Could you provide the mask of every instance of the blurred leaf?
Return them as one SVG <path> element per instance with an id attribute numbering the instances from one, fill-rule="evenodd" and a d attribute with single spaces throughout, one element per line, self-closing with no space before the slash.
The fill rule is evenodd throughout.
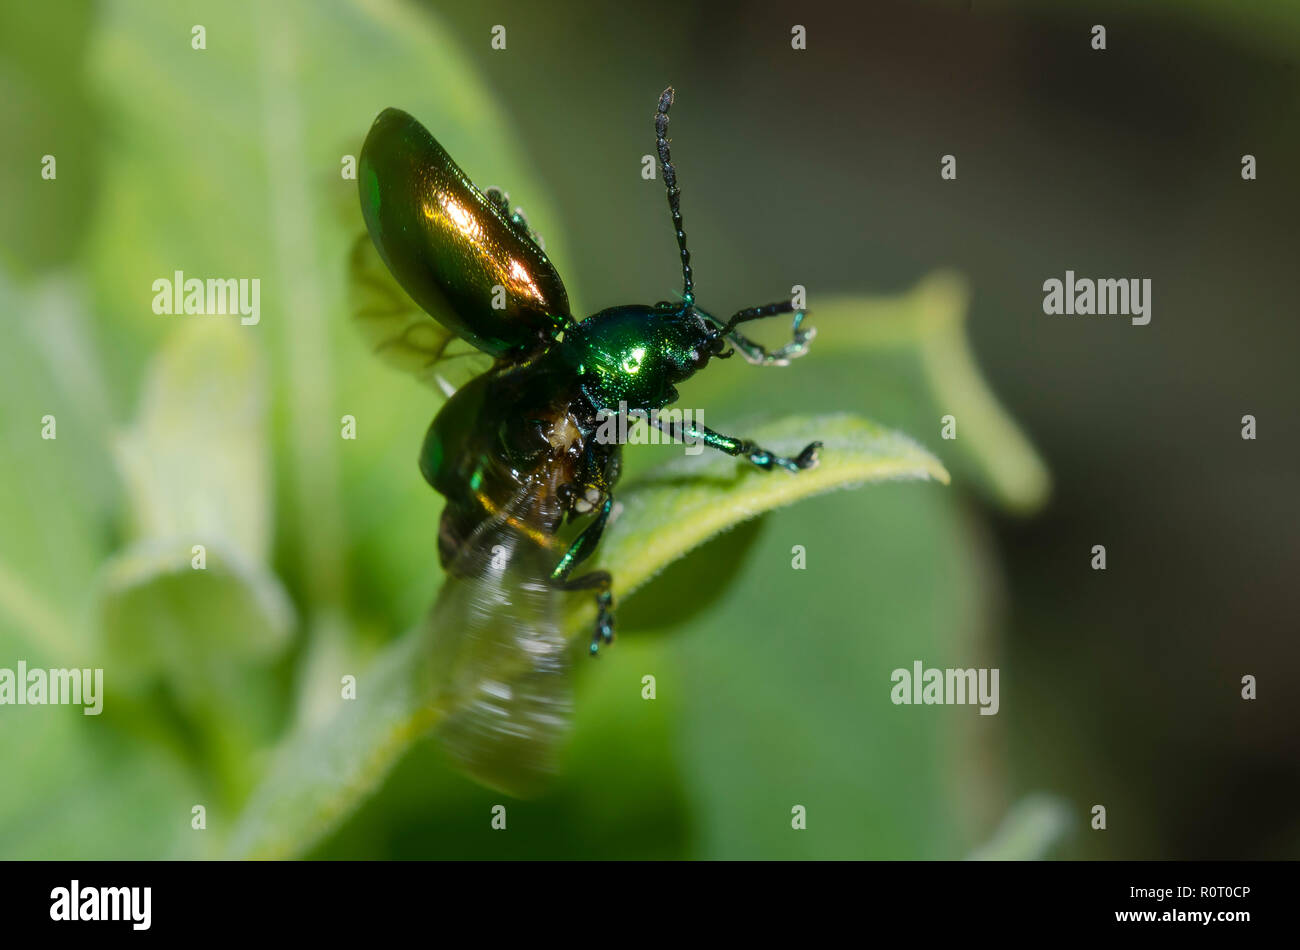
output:
<path id="1" fill-rule="evenodd" d="M 130 504 L 133 537 L 141 539 L 191 538 L 190 544 L 222 544 L 260 565 L 266 562 L 270 532 L 270 493 L 265 374 L 253 343 L 236 325 L 180 318 L 172 335 L 150 364 L 136 422 L 117 440 L 116 453 Z"/>
<path id="2" fill-rule="evenodd" d="M 924 279 L 891 310 L 856 299 L 830 299 L 818 306 L 818 323 L 821 343 L 857 347 L 905 344 L 917 347 L 938 412 L 955 416 L 958 426 L 955 448 L 969 455 L 999 502 L 1011 510 L 1027 512 L 1042 506 L 1051 488 L 1045 464 L 987 386 L 969 348 L 964 326 L 970 298 L 966 282 L 956 274 L 941 271 Z"/>
<path id="3" fill-rule="evenodd" d="M 13 463 L 0 467 L 0 653 L 4 667 L 24 658 L 30 666 L 83 668 L 97 665 L 94 644 L 83 618 L 98 566 L 112 540 L 110 504 L 118 496 L 103 423 L 110 410 L 94 352 L 95 327 L 74 284 L 57 277 L 21 293 L 0 269 L 0 311 L 8 331 L 0 355 L 0 440 L 12 450 Z M 10 706 L 0 718 L 0 762 L 13 766 L 21 780 L 0 782 L 0 857 L 7 859 L 145 859 L 173 853 L 188 831 L 189 804 L 199 800 L 194 780 L 160 739 L 166 728 L 155 714 L 138 718 L 113 690 L 113 671 L 106 671 L 102 715 L 86 717 L 80 707 Z M 56 417 L 56 439 L 42 439 L 43 416 Z"/>
<path id="4" fill-rule="evenodd" d="M 664 567 L 715 534 L 766 511 L 827 491 L 888 479 L 931 478 L 947 482 L 947 473 L 933 457 L 904 437 L 848 416 L 782 420 L 752 434 L 754 438 L 775 451 L 798 452 L 812 431 L 826 444 L 819 467 L 802 473 L 762 472 L 736 460 L 708 455 L 686 456 L 647 476 L 621 494 L 625 510 L 607 532 L 600 564 L 614 572 L 618 592 L 625 597 Z M 434 724 L 434 710 L 427 702 L 427 687 L 415 681 L 425 637 L 418 628 L 385 652 L 368 673 L 358 678 L 357 700 L 344 702 L 333 719 L 291 738 L 242 818 L 230 848 L 233 855 L 275 858 L 303 852 L 376 788 L 410 745 Z M 589 636 L 582 609 L 572 616 L 570 632 L 577 637 Z"/>
<path id="5" fill-rule="evenodd" d="M 673 667 L 659 671 L 658 693 L 675 698 L 677 763 L 695 822 L 691 848 L 682 857 L 706 859 L 954 859 L 967 853 L 966 842 L 991 796 L 1001 716 L 981 717 L 973 706 L 895 706 L 891 700 L 891 671 L 922 659 L 926 666 L 990 666 L 990 594 L 999 588 L 985 567 L 990 559 L 959 495 L 918 484 L 896 484 L 861 492 L 831 494 L 768 514 L 744 569 L 713 607 L 670 632 Z M 792 808 L 806 808 L 806 829 L 792 829 Z M 797 544 L 806 551 L 805 569 L 793 569 L 792 552 Z"/>
<path id="6" fill-rule="evenodd" d="M 415 743 L 380 787 L 336 830 L 304 855 L 310 859 L 520 859 L 609 860 L 678 858 L 688 849 L 693 823 L 676 763 L 674 699 L 667 693 L 653 701 L 642 699 L 644 673 L 652 671 L 664 677 L 674 665 L 663 637 L 622 637 L 616 649 L 605 651 L 599 661 L 579 662 L 582 701 L 576 710 L 573 741 L 565 752 L 566 766 L 551 792 L 537 799 L 508 802 L 510 835 L 501 835 L 485 822 L 467 821 L 465 815 L 490 815 L 492 805 L 502 803 L 502 795 L 449 770 L 446 752 L 430 737 Z"/>
<path id="7" fill-rule="evenodd" d="M 970 349 L 965 327 L 970 292 L 961 276 L 940 271 L 923 279 L 909 292 L 895 296 L 820 297 L 810 303 L 809 323 L 818 330 L 809 358 L 793 362 L 780 379 L 765 384 L 774 392 L 790 393 L 781 397 L 787 407 L 825 406 L 830 398 L 849 408 L 858 408 L 892 427 L 914 433 L 934 433 L 935 451 L 953 471 L 959 484 L 967 481 L 982 489 L 1000 506 L 1018 513 L 1032 512 L 1044 503 L 1050 491 L 1050 477 L 1042 460 L 988 387 Z M 742 403 L 743 379 L 752 378 L 754 369 L 733 360 L 691 380 L 683 389 L 685 404 L 714 407 Z M 957 439 L 940 439 L 941 417 L 950 414 L 957 420 Z"/>
<path id="8" fill-rule="evenodd" d="M 255 350 L 237 326 L 193 321 L 179 325 L 150 368 L 137 421 L 117 441 L 117 457 L 131 505 L 133 544 L 105 565 L 96 592 L 96 608 L 105 650 L 121 679 L 138 684 L 144 674 L 165 675 L 180 692 L 205 691 L 215 665 L 226 666 L 248 658 L 267 659 L 287 645 L 293 614 L 287 595 L 266 565 L 270 528 L 265 386 Z"/>
<path id="9" fill-rule="evenodd" d="M 111 507 L 116 491 L 107 445 L 98 428 L 103 410 L 96 363 L 84 353 L 93 329 L 72 286 L 59 279 L 25 292 L 12 285 L 0 270 L 0 311 L 6 320 L 6 340 L 0 351 L 0 440 L 12 450 L 12 463 L 0 468 L 0 629 L 23 637 L 41 656 L 80 665 L 89 636 L 79 622 L 91 581 L 108 544 Z M 43 438 L 47 416 L 52 419 L 54 438 Z"/>
<path id="10" fill-rule="evenodd" d="M 357 699 L 343 702 L 334 715 L 297 731 L 288 737 L 237 824 L 227 850 L 235 857 L 281 858 L 299 855 L 373 792 L 404 752 L 434 724 L 433 709 L 423 704 L 427 692 L 415 679 L 411 670 L 420 668 L 423 640 L 418 629 L 387 648 L 364 674 L 357 676 Z"/>
<path id="11" fill-rule="evenodd" d="M 0 127 L 6 131 L 0 143 L 0 206 L 6 210 L 0 221 L 0 264 L 11 274 L 20 277 L 71 261 L 85 237 L 85 210 L 93 201 L 99 180 L 100 133 L 92 109 L 92 96 L 82 64 L 94 22 L 94 5 L 88 0 L 67 0 L 57 5 L 0 4 Z M 46 155 L 54 157 L 55 179 L 42 177 Z"/>
<path id="12" fill-rule="evenodd" d="M 969 860 L 1037 860 L 1045 858 L 1050 850 L 1064 838 L 1070 827 L 1071 814 L 1068 804 L 1059 798 L 1042 794 L 1024 797 L 1009 810 L 1002 824 L 989 841 L 970 854 Z"/>
<path id="13" fill-rule="evenodd" d="M 619 605 L 618 626 L 625 631 L 671 631 L 718 602 L 743 571 L 749 567 L 753 548 L 765 525 L 765 518 L 761 517 L 740 523 L 730 530 L 711 539 L 690 555 L 673 563 L 646 584 L 642 595 Z"/>
<path id="14" fill-rule="evenodd" d="M 98 607 L 105 652 L 115 658 L 116 681 L 139 686 L 143 673 L 162 675 L 183 692 L 212 680 L 214 665 L 226 665 L 245 660 L 266 661 L 287 645 L 293 617 L 292 606 L 273 575 L 217 543 L 207 549 L 205 570 L 193 569 L 188 540 L 175 538 L 136 544 L 109 561 L 100 580 Z"/>
<path id="15" fill-rule="evenodd" d="M 211 818 L 215 810 L 192 774 L 166 750 L 115 730 L 112 719 L 120 707 L 109 695 L 102 716 L 84 716 L 78 707 L 8 707 L 0 735 L 0 759 L 21 769 L 21 781 L 0 783 L 0 858 L 7 860 L 156 860 L 160 858 L 192 856 L 204 847 L 203 833 L 190 830 L 191 808 L 194 804 L 208 804 Z"/>
<path id="16" fill-rule="evenodd" d="M 275 707 L 264 666 L 287 646 L 295 617 L 289 598 L 267 564 L 270 528 L 269 452 L 265 377 L 256 350 L 238 325 L 194 320 L 178 324 L 149 367 L 137 421 L 116 440 L 116 456 L 130 503 L 132 543 L 105 563 L 93 588 L 102 663 L 111 668 L 113 689 L 142 697 L 160 681 L 186 714 L 200 763 L 210 774 L 219 804 L 238 802 L 254 780 L 257 748 L 269 739 Z"/>

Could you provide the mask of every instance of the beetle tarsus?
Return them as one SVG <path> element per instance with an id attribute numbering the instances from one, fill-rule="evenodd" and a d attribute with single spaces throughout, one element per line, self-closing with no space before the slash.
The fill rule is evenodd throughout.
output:
<path id="1" fill-rule="evenodd" d="M 597 607 L 598 613 L 590 647 L 590 653 L 594 656 L 598 655 L 600 646 L 612 643 L 614 631 L 613 597 L 611 591 L 605 590 L 600 593 L 597 598 Z"/>

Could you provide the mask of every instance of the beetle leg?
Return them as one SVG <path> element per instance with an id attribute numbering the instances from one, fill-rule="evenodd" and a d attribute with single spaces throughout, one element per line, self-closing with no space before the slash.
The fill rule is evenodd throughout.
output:
<path id="1" fill-rule="evenodd" d="M 568 497 L 568 504 L 572 516 L 582 516 L 590 513 L 601 506 L 604 493 L 598 486 L 591 485 L 589 486 L 577 486 L 571 487 Z"/>
<path id="2" fill-rule="evenodd" d="M 770 470 L 777 466 L 796 472 L 815 467 L 818 461 L 817 454 L 823 443 L 811 442 L 793 459 L 777 455 L 749 440 L 724 435 L 700 424 L 665 423 L 658 419 L 654 424 L 673 438 L 682 441 L 691 440 L 700 441 L 733 457 L 743 456 L 759 468 Z"/>
<path id="3" fill-rule="evenodd" d="M 482 193 L 494 206 L 506 216 L 509 217 L 509 196 L 502 188 L 491 186 L 484 189 Z"/>
<path id="4" fill-rule="evenodd" d="M 531 229 L 521 207 L 515 207 L 512 211 L 509 202 L 509 194 L 499 187 L 492 186 L 483 189 L 482 194 L 513 226 L 519 229 L 531 240 L 544 250 L 544 241 L 539 234 Z"/>
<path id="5" fill-rule="evenodd" d="M 589 650 L 592 655 L 598 655 L 600 644 L 611 644 L 614 634 L 614 600 L 612 592 L 612 577 L 609 572 L 601 570 L 590 572 L 576 579 L 562 583 L 561 588 L 566 591 L 596 590 L 597 617 Z"/>
<path id="6" fill-rule="evenodd" d="M 612 641 L 614 626 L 612 584 L 612 578 L 608 571 L 592 571 L 578 578 L 570 579 L 570 575 L 595 550 L 613 508 L 613 498 L 607 494 L 595 520 L 582 531 L 561 558 L 551 575 L 552 583 L 565 591 L 596 590 L 597 618 L 591 644 L 590 653 L 597 655 L 601 643 L 608 644 Z"/>
<path id="7" fill-rule="evenodd" d="M 621 456 L 616 447 L 604 446 L 594 440 L 587 442 L 581 466 L 582 475 L 579 480 L 561 485 L 557 492 L 570 520 L 584 516 L 601 508 L 606 500 L 613 485 L 617 482 L 621 467 Z M 612 511 L 608 517 L 612 518 L 617 512 Z"/>

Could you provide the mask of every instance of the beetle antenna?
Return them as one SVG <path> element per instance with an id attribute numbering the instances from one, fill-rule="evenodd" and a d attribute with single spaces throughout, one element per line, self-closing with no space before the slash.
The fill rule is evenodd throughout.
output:
<path id="1" fill-rule="evenodd" d="M 775 315 L 794 312 L 792 301 L 786 300 L 780 302 L 757 307 L 753 307 L 741 310 L 731 316 L 721 330 L 721 335 L 727 335 L 740 323 Z"/>
<path id="2" fill-rule="evenodd" d="M 674 89 L 670 86 L 664 90 L 659 99 L 655 121 L 657 148 L 677 241 L 681 256 L 683 280 L 683 297 L 686 308 L 690 308 L 694 303 L 693 278 L 680 209 L 680 192 L 676 183 L 676 172 L 671 160 L 667 131 L 669 119 L 668 112 L 674 100 Z"/>
<path id="3" fill-rule="evenodd" d="M 739 311 L 708 334 L 714 339 L 725 337 L 751 364 L 787 366 L 790 360 L 803 355 L 808 350 L 808 344 L 815 335 L 815 328 L 802 328 L 805 312 L 794 308 L 789 300 Z M 785 313 L 794 313 L 791 342 L 772 352 L 741 334 L 736 328 L 741 323 Z"/>

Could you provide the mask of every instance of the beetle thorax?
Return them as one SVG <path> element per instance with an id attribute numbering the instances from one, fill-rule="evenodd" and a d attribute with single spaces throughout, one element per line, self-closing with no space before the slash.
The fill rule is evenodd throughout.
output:
<path id="1" fill-rule="evenodd" d="M 582 391 L 598 410 L 616 411 L 622 403 L 627 409 L 658 409 L 676 400 L 677 394 L 674 384 L 683 381 L 703 366 L 709 358 L 709 326 L 692 311 L 668 310 L 638 305 L 607 309 L 587 318 L 566 333 L 563 343 L 567 359 L 581 379 Z"/>

